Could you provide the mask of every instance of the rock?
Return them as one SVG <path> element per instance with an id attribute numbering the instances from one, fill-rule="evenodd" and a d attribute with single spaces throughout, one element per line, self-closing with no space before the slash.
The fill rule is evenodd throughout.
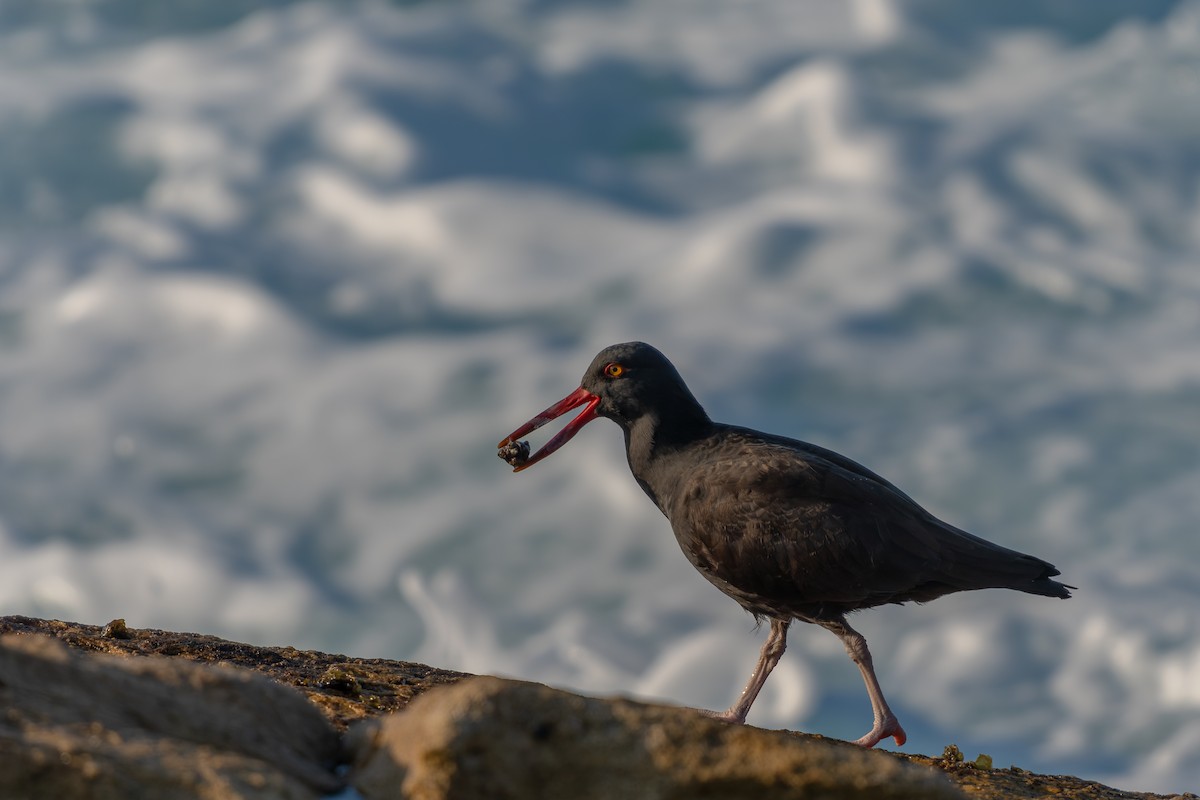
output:
<path id="1" fill-rule="evenodd" d="M 288 798 L 316 798 L 341 786 L 332 769 L 340 750 L 338 734 L 321 713 L 298 692 L 244 669 L 154 657 L 138 658 L 78 653 L 43 635 L 0 634 L 0 797 L 9 798 Z"/>
<path id="2" fill-rule="evenodd" d="M 411 800 L 521 800 L 571 798 L 575 800 L 682 800 L 701 797 L 741 800 L 804 798 L 893 800 L 965 797 L 934 769 L 904 763 L 889 754 L 813 737 L 727 724 L 688 709 L 649 705 L 622 699 L 608 700 L 588 698 L 530 683 L 483 677 L 432 690 L 414 700 L 406 711 L 355 725 L 348 735 L 355 787 L 368 800 L 401 797 Z"/>
<path id="3" fill-rule="evenodd" d="M 203 634 L 126 627 L 120 619 L 101 626 L 19 616 L 0 616 L 0 633 L 38 633 L 54 637 L 74 650 L 101 653 L 162 656 L 206 663 L 231 664 L 248 668 L 300 690 L 325 713 L 336 729 L 343 730 L 353 721 L 404 708 L 410 699 L 433 686 L 448 684 L 467 676 L 463 674 L 412 662 L 352 657 L 293 648 L 249 645 Z"/>
<path id="4" fill-rule="evenodd" d="M 958 796 L 936 777 L 942 774 L 974 800 L 1167 800 L 1166 796 L 1123 791 L 1074 777 L 1038 775 L 1016 767 L 985 769 L 951 746 L 939 758 L 871 751 L 817 737 L 726 725 L 687 710 L 581 697 L 535 685 L 472 677 L 411 662 L 356 658 L 276 646 L 260 647 L 200 634 L 130 628 L 115 620 L 105 627 L 19 616 L 0 616 L 0 799 L 9 800 L 76 798 L 312 798 L 339 785 L 330 766 L 338 754 L 337 732 L 354 723 L 349 738 L 361 773 L 351 777 L 369 798 L 634 798 L 943 797 Z M 461 695 L 443 687 L 458 681 L 469 687 Z M 1189 794 L 1171 796 L 1171 800 L 1200 800 Z M 382 717 L 376 724 L 353 721 Z"/>

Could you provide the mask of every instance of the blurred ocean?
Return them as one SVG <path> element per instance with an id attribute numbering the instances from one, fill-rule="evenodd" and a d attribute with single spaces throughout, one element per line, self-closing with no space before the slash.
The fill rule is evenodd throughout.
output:
<path id="1" fill-rule="evenodd" d="M 942 0 L 713 0 L 350 2 L 4 0 L 0 5 L 0 612 L 175 629 L 515 676 L 575 689 L 724 709 L 740 690 L 766 633 L 687 565 L 664 521 L 629 477 L 617 428 L 599 421 L 546 463 L 516 477 L 494 455 L 499 438 L 574 388 L 594 352 L 612 342 L 643 338 L 669 354 L 713 417 L 817 442 L 866 463 L 955 525 L 1054 562 L 1079 590 L 1071 602 L 985 591 L 856 617 L 914 752 L 939 753 L 947 742 L 1037 771 L 1071 772 L 1136 790 L 1196 791 L 1200 782 L 1200 2 L 1091 0 L 981 4 Z M 870 726 L 861 679 L 833 635 L 801 625 L 750 721 L 855 738 Z"/>

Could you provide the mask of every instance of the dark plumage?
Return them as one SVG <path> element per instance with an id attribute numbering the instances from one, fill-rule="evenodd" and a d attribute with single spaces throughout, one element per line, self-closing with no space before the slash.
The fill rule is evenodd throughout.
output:
<path id="1" fill-rule="evenodd" d="M 891 735 L 901 745 L 906 736 L 880 691 L 865 640 L 845 622 L 847 613 L 888 603 L 924 602 L 952 592 L 989 588 L 1007 588 L 1050 597 L 1069 598 L 1068 586 L 1051 579 L 1060 572 L 1045 561 L 991 543 L 939 520 L 886 480 L 842 455 L 808 443 L 711 421 L 672 365 L 659 351 L 641 342 L 609 346 L 595 357 L 578 389 L 500 442 L 507 449 L 521 436 L 582 404 L 585 410 L 537 453 L 515 465 L 519 472 L 557 450 L 585 424 L 598 416 L 612 419 L 623 429 L 629 466 L 640 486 L 670 521 L 683 552 L 699 573 L 758 618 L 771 620 L 771 631 L 750 681 L 738 702 L 720 717 L 741 723 L 785 647 L 787 627 L 793 619 L 819 624 L 838 635 L 862 672 L 872 703 L 876 724 L 858 743 L 868 747 Z"/>

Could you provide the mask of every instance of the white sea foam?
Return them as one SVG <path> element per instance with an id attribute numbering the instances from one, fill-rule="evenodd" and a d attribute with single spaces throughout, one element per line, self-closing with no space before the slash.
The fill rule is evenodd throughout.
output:
<path id="1" fill-rule="evenodd" d="M 597 422 L 550 460 L 514 478 L 492 453 L 498 438 L 572 389 L 597 348 L 638 337 L 664 348 L 714 416 L 817 441 L 864 461 L 956 524 L 1056 562 L 1079 593 L 1069 602 L 987 591 L 858 617 L 914 750 L 937 753 L 948 740 L 1036 770 L 1073 771 L 1140 790 L 1181 791 L 1200 785 L 1200 629 L 1197 625 L 1200 415 L 1200 201 L 1199 4 L 1090 29 L 1036 14 L 1010 29 L 949 4 L 758 0 L 733 14 L 720 3 L 635 2 L 609 8 L 491 0 L 478 3 L 309 3 L 269 10 L 203 30 L 133 31 L 82 5 L 64 29 L 39 19 L 0 36 L 0 612 L 207 631 L 232 637 L 394 657 L 712 708 L 726 707 L 743 684 L 765 633 L 689 568 L 662 519 L 629 477 L 616 429 Z M 860 678 L 834 636 L 801 626 L 750 719 L 855 738 L 870 722 Z"/>

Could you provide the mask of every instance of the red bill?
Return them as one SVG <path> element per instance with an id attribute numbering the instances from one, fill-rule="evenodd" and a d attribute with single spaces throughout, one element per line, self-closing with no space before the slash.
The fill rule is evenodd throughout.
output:
<path id="1" fill-rule="evenodd" d="M 499 443 L 498 448 L 503 449 L 514 443 L 523 436 L 578 407 L 584 404 L 584 409 L 540 449 L 522 462 L 514 465 L 514 472 L 521 471 L 555 452 L 576 435 L 583 426 L 597 417 L 597 407 L 602 399 L 581 387 L 562 400 L 538 414 L 516 430 Z"/>

